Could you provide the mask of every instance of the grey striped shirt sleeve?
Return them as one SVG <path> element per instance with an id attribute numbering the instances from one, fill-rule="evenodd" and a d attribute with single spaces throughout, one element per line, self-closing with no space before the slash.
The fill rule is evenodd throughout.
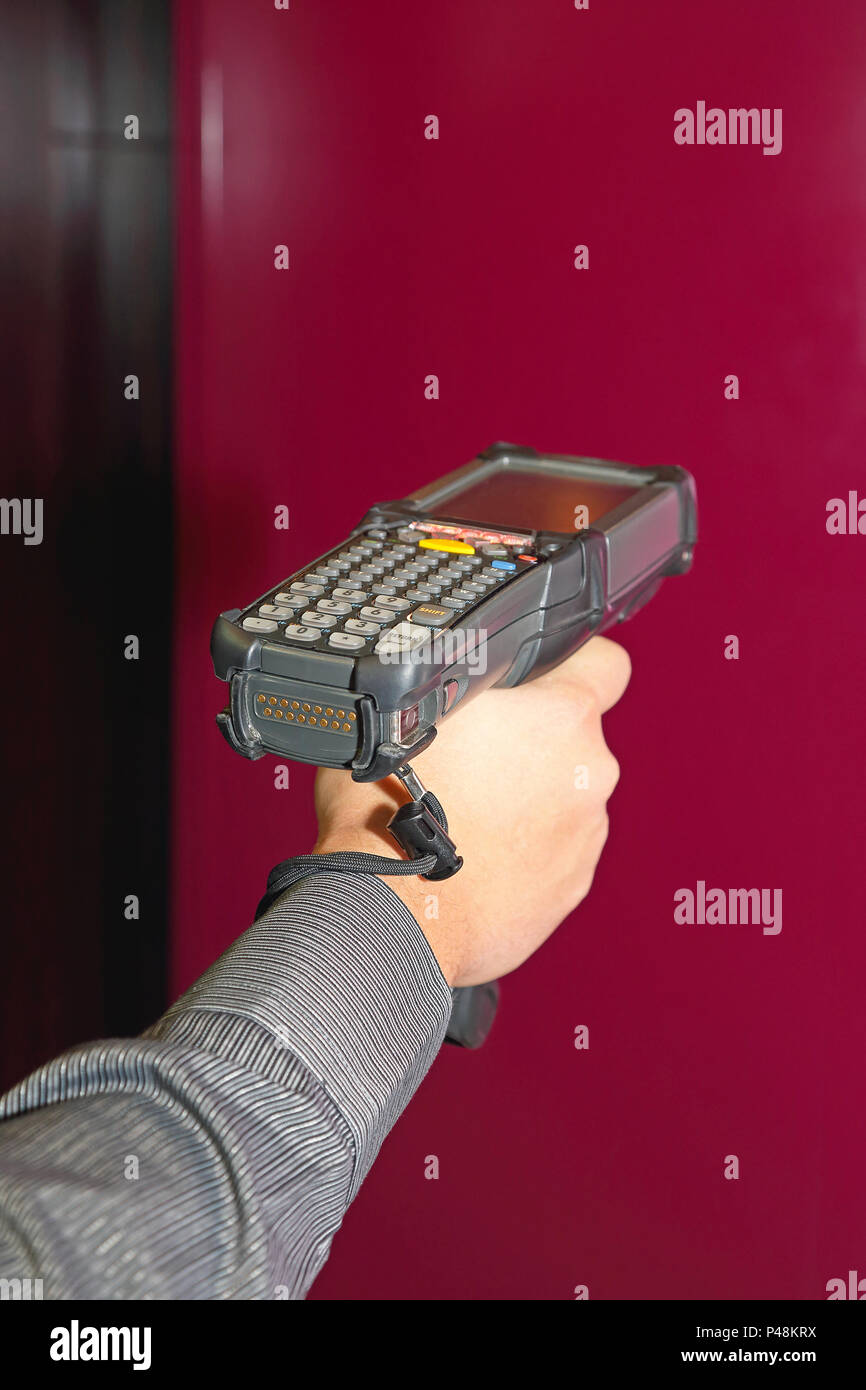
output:
<path id="1" fill-rule="evenodd" d="M 444 1038 L 453 999 L 423 932 L 397 896 L 377 878 L 329 872 L 302 880 L 287 892 L 140 1038 L 83 1044 L 39 1069 L 0 1099 L 0 1277 L 42 1279 L 45 1299 L 302 1299 L 327 1257 L 332 1239 L 385 1137 L 425 1075 Z"/>

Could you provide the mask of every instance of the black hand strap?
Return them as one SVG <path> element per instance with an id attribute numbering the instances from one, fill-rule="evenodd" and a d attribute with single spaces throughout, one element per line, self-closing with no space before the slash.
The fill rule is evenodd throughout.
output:
<path id="1" fill-rule="evenodd" d="M 255 914 L 257 920 L 285 890 L 300 879 L 321 872 L 339 872 L 372 875 L 407 875 L 424 874 L 428 868 L 435 868 L 436 856 L 431 854 L 420 860 L 398 860 L 392 857 L 358 852 L 340 851 L 321 855 L 312 854 L 300 855 L 282 862 L 274 867 L 268 877 L 266 893 L 259 903 Z"/>
<path id="2" fill-rule="evenodd" d="M 387 828 L 409 856 L 407 860 L 356 851 L 339 851 L 321 855 L 311 854 L 295 856 L 275 866 L 268 877 L 266 891 L 256 910 L 256 920 L 268 909 L 278 896 L 299 879 L 319 872 L 339 872 L 391 876 L 419 875 L 432 881 L 450 877 L 463 863 L 447 833 L 447 820 L 442 806 L 433 793 L 425 790 L 421 798 L 401 806 Z"/>

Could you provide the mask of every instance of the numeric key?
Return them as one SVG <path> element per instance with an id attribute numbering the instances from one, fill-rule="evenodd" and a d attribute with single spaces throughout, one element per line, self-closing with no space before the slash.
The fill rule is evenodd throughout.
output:
<path id="1" fill-rule="evenodd" d="M 360 608 L 360 616 L 362 619 L 378 623 L 384 624 L 393 622 L 395 617 L 394 613 L 377 605 L 371 605 Z M 406 604 L 407 609 L 410 606 Z"/>
<path id="2" fill-rule="evenodd" d="M 411 606 L 408 601 L 400 597 L 382 596 L 377 599 L 377 607 L 388 610 L 393 613 L 398 613 L 407 611 Z"/>
<path id="3" fill-rule="evenodd" d="M 336 616 L 311 610 L 303 613 L 301 620 L 301 624 L 311 628 L 326 629 L 334 627 L 339 620 Z"/>
<path id="4" fill-rule="evenodd" d="M 325 591 L 324 585 L 300 581 L 295 581 L 290 586 L 291 592 L 309 597 L 320 597 L 324 595 Z"/>
<path id="5" fill-rule="evenodd" d="M 352 618 L 345 621 L 344 628 L 345 632 L 366 638 L 374 636 L 379 634 L 381 630 L 381 625 L 375 622 L 366 620 Z"/>
<path id="6" fill-rule="evenodd" d="M 333 599 L 339 601 L 348 603 L 353 606 L 357 606 L 366 602 L 370 596 L 366 590 L 351 588 L 335 587 L 332 592 Z"/>

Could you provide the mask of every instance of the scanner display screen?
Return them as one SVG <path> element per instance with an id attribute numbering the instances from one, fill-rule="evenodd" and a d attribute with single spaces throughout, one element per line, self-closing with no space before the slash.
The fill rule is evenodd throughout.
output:
<path id="1" fill-rule="evenodd" d="M 631 486 L 512 468 L 503 468 L 439 501 L 440 512 L 456 519 L 482 524 L 530 530 L 569 533 L 593 524 L 640 489 Z"/>

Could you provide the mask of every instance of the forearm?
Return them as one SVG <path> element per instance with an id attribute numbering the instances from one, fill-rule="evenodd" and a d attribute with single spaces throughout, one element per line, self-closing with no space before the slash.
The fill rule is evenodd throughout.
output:
<path id="1" fill-rule="evenodd" d="M 142 1038 L 84 1045 L 40 1069 L 0 1101 L 0 1276 L 42 1278 L 45 1298 L 301 1298 L 327 1257 L 331 1239 L 388 1131 L 418 1086 L 443 1040 L 451 1005 L 451 994 L 418 923 L 384 883 L 328 873 L 304 880 L 282 897 Z"/>

